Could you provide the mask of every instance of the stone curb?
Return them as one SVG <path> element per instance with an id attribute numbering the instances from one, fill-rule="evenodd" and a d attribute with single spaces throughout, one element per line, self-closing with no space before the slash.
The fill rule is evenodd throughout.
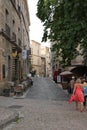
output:
<path id="1" fill-rule="evenodd" d="M 0 130 L 1 130 L 11 123 L 16 121 L 19 117 L 19 114 L 16 112 L 14 112 L 13 115 L 10 116 L 6 119 L 5 119 L 0 122 Z"/>

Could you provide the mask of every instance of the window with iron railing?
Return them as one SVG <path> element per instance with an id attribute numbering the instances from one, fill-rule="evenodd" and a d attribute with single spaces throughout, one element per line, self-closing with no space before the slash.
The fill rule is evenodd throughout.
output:
<path id="1" fill-rule="evenodd" d="M 5 64 L 3 64 L 2 67 L 2 78 L 5 78 Z"/>
<path id="2" fill-rule="evenodd" d="M 15 20 L 13 18 L 12 23 L 12 32 L 15 32 Z"/>
<path id="3" fill-rule="evenodd" d="M 10 37 L 10 28 L 6 22 L 5 27 L 5 31 L 7 36 Z"/>
<path id="4" fill-rule="evenodd" d="M 18 44 L 21 48 L 21 41 L 18 37 Z"/>
<path id="5" fill-rule="evenodd" d="M 21 8 L 19 4 L 18 7 L 18 11 L 21 12 Z"/>
<path id="6" fill-rule="evenodd" d="M 15 27 L 15 20 L 13 18 L 12 23 L 12 35 L 11 40 L 15 42 L 16 40 Z"/>
<path id="7" fill-rule="evenodd" d="M 16 35 L 13 31 L 12 34 L 12 41 L 16 42 Z"/>
<path id="8" fill-rule="evenodd" d="M 9 13 L 7 9 L 6 8 L 5 12 L 6 24 L 10 23 L 9 22 Z"/>
<path id="9" fill-rule="evenodd" d="M 9 13 L 7 9 L 5 11 L 5 18 L 6 20 L 5 23 L 6 21 L 5 26 L 5 31 L 7 36 L 10 37 L 10 33 L 9 20 Z"/>
<path id="10" fill-rule="evenodd" d="M 27 49 L 27 55 L 29 55 L 30 57 L 31 53 L 31 47 L 28 51 Z"/>
<path id="11" fill-rule="evenodd" d="M 19 26 L 18 29 L 18 38 L 21 39 L 21 30 Z"/>

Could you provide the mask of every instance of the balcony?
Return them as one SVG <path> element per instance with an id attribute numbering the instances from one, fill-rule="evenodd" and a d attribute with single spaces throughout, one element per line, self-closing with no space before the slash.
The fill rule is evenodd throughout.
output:
<path id="1" fill-rule="evenodd" d="M 5 25 L 5 31 L 6 35 L 10 38 L 10 28 L 6 23 Z"/>

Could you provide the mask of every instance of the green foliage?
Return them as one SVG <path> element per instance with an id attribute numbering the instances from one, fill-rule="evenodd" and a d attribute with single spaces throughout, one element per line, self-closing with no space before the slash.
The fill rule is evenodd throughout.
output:
<path id="1" fill-rule="evenodd" d="M 58 57 L 62 56 L 61 64 L 63 64 L 63 66 L 70 65 L 71 61 L 71 60 L 75 58 L 77 54 L 77 52 L 76 48 L 77 48 L 79 44 L 82 50 L 83 50 L 83 54 L 82 54 L 85 58 L 86 60 L 87 54 L 87 17 L 87 0 L 50 0 L 39 0 L 37 6 L 37 16 L 43 23 L 44 28 L 44 32 L 43 36 L 42 41 L 47 41 L 47 39 L 50 39 L 51 42 L 56 42 L 56 45 L 53 45 L 53 46 L 52 50 L 55 51 L 56 56 Z"/>

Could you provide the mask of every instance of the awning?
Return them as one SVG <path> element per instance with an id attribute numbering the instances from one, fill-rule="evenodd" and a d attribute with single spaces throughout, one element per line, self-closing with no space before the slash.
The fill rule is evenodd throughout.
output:
<path id="1" fill-rule="evenodd" d="M 68 71 L 64 71 L 59 74 L 61 75 L 72 75 L 72 72 Z"/>
<path id="2" fill-rule="evenodd" d="M 71 69 L 71 72 L 76 75 L 78 76 L 82 76 L 87 75 L 87 66 L 81 65 L 77 66 L 75 68 Z"/>

